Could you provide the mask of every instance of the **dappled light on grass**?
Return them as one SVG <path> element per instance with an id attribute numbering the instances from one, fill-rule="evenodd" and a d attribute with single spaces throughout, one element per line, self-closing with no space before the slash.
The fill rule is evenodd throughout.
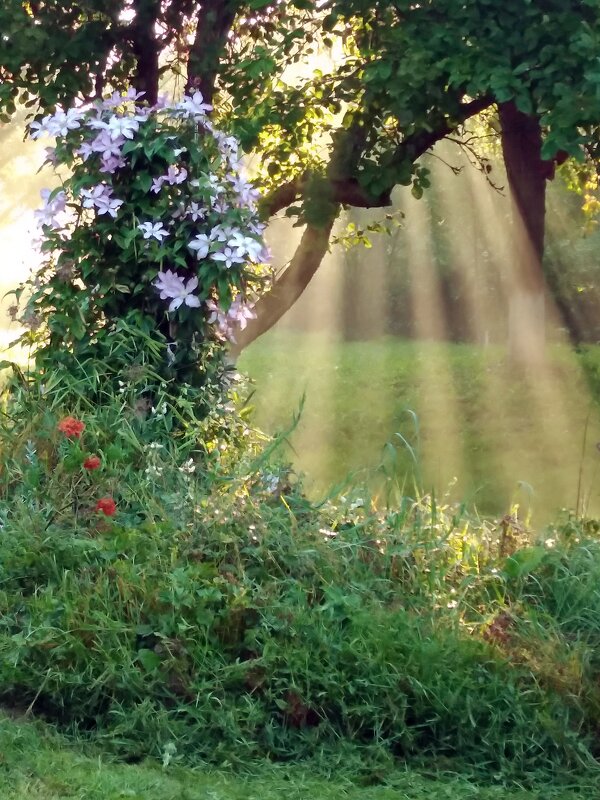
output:
<path id="1" fill-rule="evenodd" d="M 389 453 L 382 455 L 387 441 L 394 445 L 398 486 L 412 493 L 415 479 L 421 477 L 420 491 L 443 495 L 452 484 L 451 497 L 475 504 L 482 512 L 502 515 L 518 502 L 523 519 L 531 513 L 534 524 L 544 524 L 560 506 L 591 514 L 600 511 L 598 475 L 600 420 L 583 372 L 581 358 L 566 343 L 559 315 L 546 291 L 547 342 L 542 357 L 521 364 L 509 356 L 509 305 L 517 287 L 511 252 L 510 208 L 507 198 L 491 188 L 480 174 L 466 166 L 463 178 L 452 175 L 442 163 L 430 160 L 435 183 L 427 200 L 414 201 L 407 193 L 395 201 L 406 215 L 404 228 L 397 234 L 404 247 L 386 273 L 381 264 L 385 247 L 395 247 L 395 237 L 374 237 L 372 249 L 362 249 L 357 256 L 364 274 L 360 296 L 344 300 L 345 258 L 336 250 L 286 320 L 243 353 L 239 364 L 256 379 L 256 422 L 270 431 L 283 428 L 304 391 L 307 395 L 303 416 L 292 438 L 294 464 L 305 473 L 315 495 L 326 491 L 330 481 L 341 481 L 352 471 L 371 470 L 371 487 L 381 492 L 381 476 L 373 473 L 383 458 L 389 469 Z M 382 303 L 391 270 L 408 272 L 413 342 L 380 335 L 389 328 L 384 315 L 394 315 L 394 305 Z M 453 267 L 455 298 L 447 302 L 448 277 L 440 273 L 436 248 L 446 248 Z M 458 310 L 466 343 L 444 342 L 451 338 L 450 309 Z M 593 372 L 595 350 L 590 347 L 584 360 Z M 357 336 L 351 334 L 354 314 Z M 333 398 L 331 411 L 324 398 Z"/>

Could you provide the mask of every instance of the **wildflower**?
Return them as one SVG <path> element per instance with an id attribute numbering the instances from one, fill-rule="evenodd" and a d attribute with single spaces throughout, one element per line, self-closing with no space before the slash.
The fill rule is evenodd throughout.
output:
<path id="1" fill-rule="evenodd" d="M 194 221 L 203 220 L 206 216 L 206 209 L 202 208 L 198 203 L 192 202 L 185 210 L 186 215 Z"/>
<path id="2" fill-rule="evenodd" d="M 162 178 L 171 185 L 179 184 L 183 183 L 186 179 L 188 174 L 186 168 L 179 168 L 171 165 L 168 169 L 167 174 Z"/>
<path id="3" fill-rule="evenodd" d="M 96 455 L 91 455 L 86 458 L 83 463 L 83 466 L 85 469 L 90 471 L 98 469 L 101 465 L 101 459 Z"/>
<path id="4" fill-rule="evenodd" d="M 107 129 L 112 139 L 115 140 L 124 137 L 128 139 L 133 139 L 133 134 L 139 130 L 139 122 L 136 118 L 120 117 L 112 115 L 107 124 Z"/>
<path id="5" fill-rule="evenodd" d="M 112 189 L 104 184 L 99 184 L 90 189 L 80 189 L 80 195 L 84 198 L 83 203 L 84 208 L 97 208 L 99 215 L 107 213 L 113 217 L 117 217 L 117 212 L 119 207 L 124 204 L 122 200 L 113 199 L 112 194 Z"/>
<path id="6" fill-rule="evenodd" d="M 204 258 L 208 255 L 210 243 L 209 237 L 205 234 L 199 234 L 188 243 L 188 248 L 193 251 L 196 251 L 196 255 L 198 259 Z"/>
<path id="7" fill-rule="evenodd" d="M 50 199 L 52 192 L 48 189 L 43 189 L 40 193 L 45 206 L 35 211 L 34 215 L 40 225 L 47 225 L 53 228 L 60 227 L 60 223 L 57 218 L 61 213 L 65 211 L 66 205 L 66 196 L 64 191 L 60 191 L 54 195 L 53 199 Z"/>
<path id="8" fill-rule="evenodd" d="M 236 254 L 242 258 L 247 255 L 251 261 L 256 263 L 260 261 L 260 257 L 263 249 L 262 243 L 251 237 L 244 235 L 240 230 L 234 230 L 230 238 L 227 243 L 231 248 L 235 250 Z"/>
<path id="9" fill-rule="evenodd" d="M 57 427 L 60 432 L 64 433 L 67 438 L 79 438 L 85 428 L 85 424 L 81 421 L 69 415 L 58 423 Z"/>
<path id="10" fill-rule="evenodd" d="M 214 261 L 220 261 L 229 269 L 235 264 L 244 263 L 244 258 L 238 255 L 238 253 L 229 247 L 225 247 L 223 251 L 211 255 L 211 259 Z"/>
<path id="11" fill-rule="evenodd" d="M 121 136 L 116 138 L 111 136 L 107 130 L 102 130 L 92 142 L 91 147 L 93 151 L 101 154 L 103 158 L 116 157 L 121 156 L 121 148 L 125 142 L 125 138 Z M 81 145 L 80 151 L 84 149 L 84 145 Z M 84 151 L 87 152 L 87 147 Z"/>
<path id="12" fill-rule="evenodd" d="M 118 169 L 124 167 L 126 163 L 125 159 L 121 157 L 111 156 L 107 157 L 104 153 L 101 161 L 100 172 L 112 174 Z"/>
<path id="13" fill-rule="evenodd" d="M 200 303 L 199 298 L 192 293 L 198 287 L 198 277 L 192 277 L 186 282 L 178 275 L 170 270 L 159 272 L 154 285 L 160 292 L 161 299 L 173 298 L 169 306 L 169 311 L 173 311 L 179 308 L 183 303 L 189 307 L 199 307 Z"/>
<path id="14" fill-rule="evenodd" d="M 47 115 L 40 121 L 35 121 L 30 124 L 30 134 L 31 138 L 36 139 L 45 134 L 51 136 L 66 136 L 69 131 L 76 129 L 80 127 L 80 123 L 85 114 L 77 109 L 69 109 L 66 113 L 59 107 L 54 115 Z"/>
<path id="15" fill-rule="evenodd" d="M 107 213 L 114 218 L 117 216 L 118 210 L 123 203 L 123 201 L 118 199 L 113 199 L 107 196 L 105 196 L 98 199 L 96 203 L 96 207 L 98 211 L 98 215 L 106 214 Z"/>
<path id="16" fill-rule="evenodd" d="M 194 117 L 202 117 L 212 110 L 212 105 L 203 102 L 203 96 L 198 90 L 191 96 L 185 96 L 181 102 L 175 108 L 184 112 Z"/>
<path id="17" fill-rule="evenodd" d="M 75 152 L 75 154 L 80 156 L 84 162 L 91 156 L 92 156 L 95 151 L 92 144 L 88 142 L 83 142 L 79 148 Z"/>
<path id="18" fill-rule="evenodd" d="M 106 497 L 99 499 L 96 505 L 95 510 L 102 513 L 107 516 L 111 517 L 116 514 L 116 504 L 113 498 L 109 497 Z"/>
<path id="19" fill-rule="evenodd" d="M 155 223 L 149 222 L 139 223 L 138 228 L 143 234 L 143 238 L 146 239 L 155 238 L 160 242 L 169 235 L 162 222 Z"/>

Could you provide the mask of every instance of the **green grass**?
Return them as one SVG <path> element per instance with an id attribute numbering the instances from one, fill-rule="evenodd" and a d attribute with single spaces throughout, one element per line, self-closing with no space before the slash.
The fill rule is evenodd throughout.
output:
<path id="1" fill-rule="evenodd" d="M 360 342 L 339 342 L 317 334 L 297 334 L 275 330 L 254 343 L 241 357 L 239 366 L 255 380 L 255 422 L 269 432 L 284 428 L 306 392 L 306 402 L 300 423 L 291 440 L 293 459 L 298 469 L 306 473 L 311 491 L 316 495 L 354 471 L 379 487 L 372 474 L 385 458 L 406 481 L 406 490 L 412 493 L 415 477 L 425 492 L 434 488 L 438 497 L 448 491 L 453 499 L 463 500 L 486 514 L 503 514 L 514 501 L 532 510 L 535 522 L 545 523 L 562 507 L 584 507 L 590 514 L 599 512 L 597 470 L 600 460 L 595 444 L 600 440 L 600 417 L 591 397 L 582 369 L 582 361 L 599 387 L 598 348 L 588 348 L 582 359 L 564 346 L 549 345 L 546 364 L 520 371 L 509 363 L 503 348 L 429 342 L 410 342 L 389 338 Z M 387 442 L 392 442 L 396 451 L 383 452 Z"/>
<path id="2" fill-rule="evenodd" d="M 535 786 L 535 775 L 529 788 L 482 785 L 449 769 L 436 775 L 422 771 L 401 769 L 386 774 L 365 776 L 357 780 L 345 773 L 317 776 L 299 767 L 256 764 L 242 774 L 231 769 L 185 768 L 173 763 L 165 767 L 155 761 L 132 765 L 115 762 L 100 751 L 69 742 L 44 725 L 0 715 L 0 796 L 5 800 L 185 800 L 272 800 L 310 798 L 314 800 L 461 800 L 573 800 L 593 797 L 597 778 L 582 779 L 575 785 Z M 379 785 L 359 785 L 371 782 Z"/>

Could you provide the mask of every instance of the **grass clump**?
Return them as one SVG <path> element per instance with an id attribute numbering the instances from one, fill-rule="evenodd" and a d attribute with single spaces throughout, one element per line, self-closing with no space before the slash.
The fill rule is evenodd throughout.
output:
<path id="1" fill-rule="evenodd" d="M 600 514 L 597 498 L 599 455 L 594 444 L 600 440 L 600 417 L 596 400 L 600 397 L 599 347 L 589 345 L 576 354 L 571 348 L 548 344 L 544 361 L 534 369 L 519 368 L 508 357 L 506 347 L 426 341 L 410 341 L 389 337 L 365 341 L 340 341 L 318 333 L 310 334 L 274 329 L 242 352 L 239 365 L 256 381 L 255 412 L 256 423 L 270 434 L 283 428 L 304 393 L 306 398 L 302 419 L 292 438 L 294 465 L 310 477 L 310 496 L 321 497 L 332 483 L 342 482 L 351 470 L 363 477 L 368 470 L 372 493 L 382 491 L 376 471 L 386 442 L 396 442 L 395 468 L 397 479 L 412 494 L 414 481 L 426 492 L 434 488 L 439 497 L 449 491 L 453 501 L 465 501 L 487 516 L 503 516 L 515 501 L 533 515 L 536 525 L 548 525 L 564 507 L 583 507 L 588 514 Z"/>
<path id="2" fill-rule="evenodd" d="M 204 765 L 194 768 L 183 767 L 177 754 L 166 754 L 162 761 L 147 761 L 136 765 L 120 763 L 96 748 L 75 743 L 60 736 L 49 727 L 0 715 L 0 793 L 11 800 L 122 800 L 203 800 L 208 796 L 217 800 L 278 800 L 283 795 L 293 800 L 311 796 L 329 800 L 396 800 L 399 796 L 405 800 L 486 800 L 571 800 L 593 796 L 595 785 L 592 777 L 568 783 L 558 782 L 551 786 L 544 785 L 543 777 L 530 788 L 483 784 L 471 776 L 440 770 L 394 769 L 373 778 L 377 785 L 357 781 L 343 770 L 329 776 L 313 775 L 301 766 L 262 763 L 246 769 L 243 773 L 224 768 L 217 770 Z"/>
<path id="3" fill-rule="evenodd" d="M 235 424 L 226 425 L 227 410 L 193 420 L 184 391 L 154 386 L 153 406 L 140 409 L 146 378 L 138 372 L 129 384 L 104 384 L 102 402 L 91 402 L 79 379 L 71 392 L 62 381 L 14 388 L 1 431 L 0 700 L 59 724 L 63 730 L 101 743 L 111 752 L 133 761 L 147 756 L 242 765 L 264 757 L 282 763 L 303 761 L 324 773 L 351 763 L 356 776 L 388 774 L 399 759 L 415 764 L 459 761 L 473 770 L 516 778 L 539 771 L 548 776 L 594 765 L 597 716 L 590 687 L 598 679 L 595 632 L 576 617 L 567 625 L 557 604 L 562 582 L 583 601 L 583 585 L 591 585 L 600 563 L 598 550 L 574 540 L 594 535 L 580 526 L 556 529 L 554 546 L 524 546 L 518 535 L 471 517 L 461 508 L 407 496 L 379 511 L 355 493 L 314 505 L 288 470 L 272 461 L 275 442 L 263 447 L 238 414 Z M 575 652 L 581 666 L 581 683 L 552 680 L 552 668 Z"/>

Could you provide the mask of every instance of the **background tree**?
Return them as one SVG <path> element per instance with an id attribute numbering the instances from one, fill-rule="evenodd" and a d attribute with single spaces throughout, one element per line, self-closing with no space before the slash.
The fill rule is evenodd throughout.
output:
<path id="1" fill-rule="evenodd" d="M 258 317 L 238 338 L 240 348 L 266 330 L 284 314 L 311 280 L 329 246 L 331 230 L 342 207 L 387 207 L 395 185 L 411 185 L 417 198 L 429 184 L 427 171 L 417 162 L 421 155 L 484 109 L 498 109 L 509 183 L 516 213 L 525 235 L 519 258 L 525 293 L 540 293 L 544 226 L 545 182 L 553 175 L 554 163 L 596 147 L 596 125 L 600 116 L 600 70 L 596 70 L 600 0 L 471 0 L 446 0 L 416 5 L 408 0 L 372 3 L 365 0 L 330 0 L 326 3 L 213 0 L 201 4 L 187 0 L 135 0 L 119 3 L 97 0 L 76 3 L 7 1 L 0 13 L 4 44 L 0 57 L 0 101 L 9 116 L 20 102 L 43 110 L 131 85 L 145 92 L 151 102 L 157 97 L 161 79 L 168 73 L 181 76 L 180 87 L 199 87 L 248 150 L 260 154 L 264 216 L 283 211 L 306 227 L 297 251 L 287 268 L 257 304 Z M 317 47 L 331 48 L 336 57 L 323 71 L 294 72 L 294 64 L 307 63 Z"/>

